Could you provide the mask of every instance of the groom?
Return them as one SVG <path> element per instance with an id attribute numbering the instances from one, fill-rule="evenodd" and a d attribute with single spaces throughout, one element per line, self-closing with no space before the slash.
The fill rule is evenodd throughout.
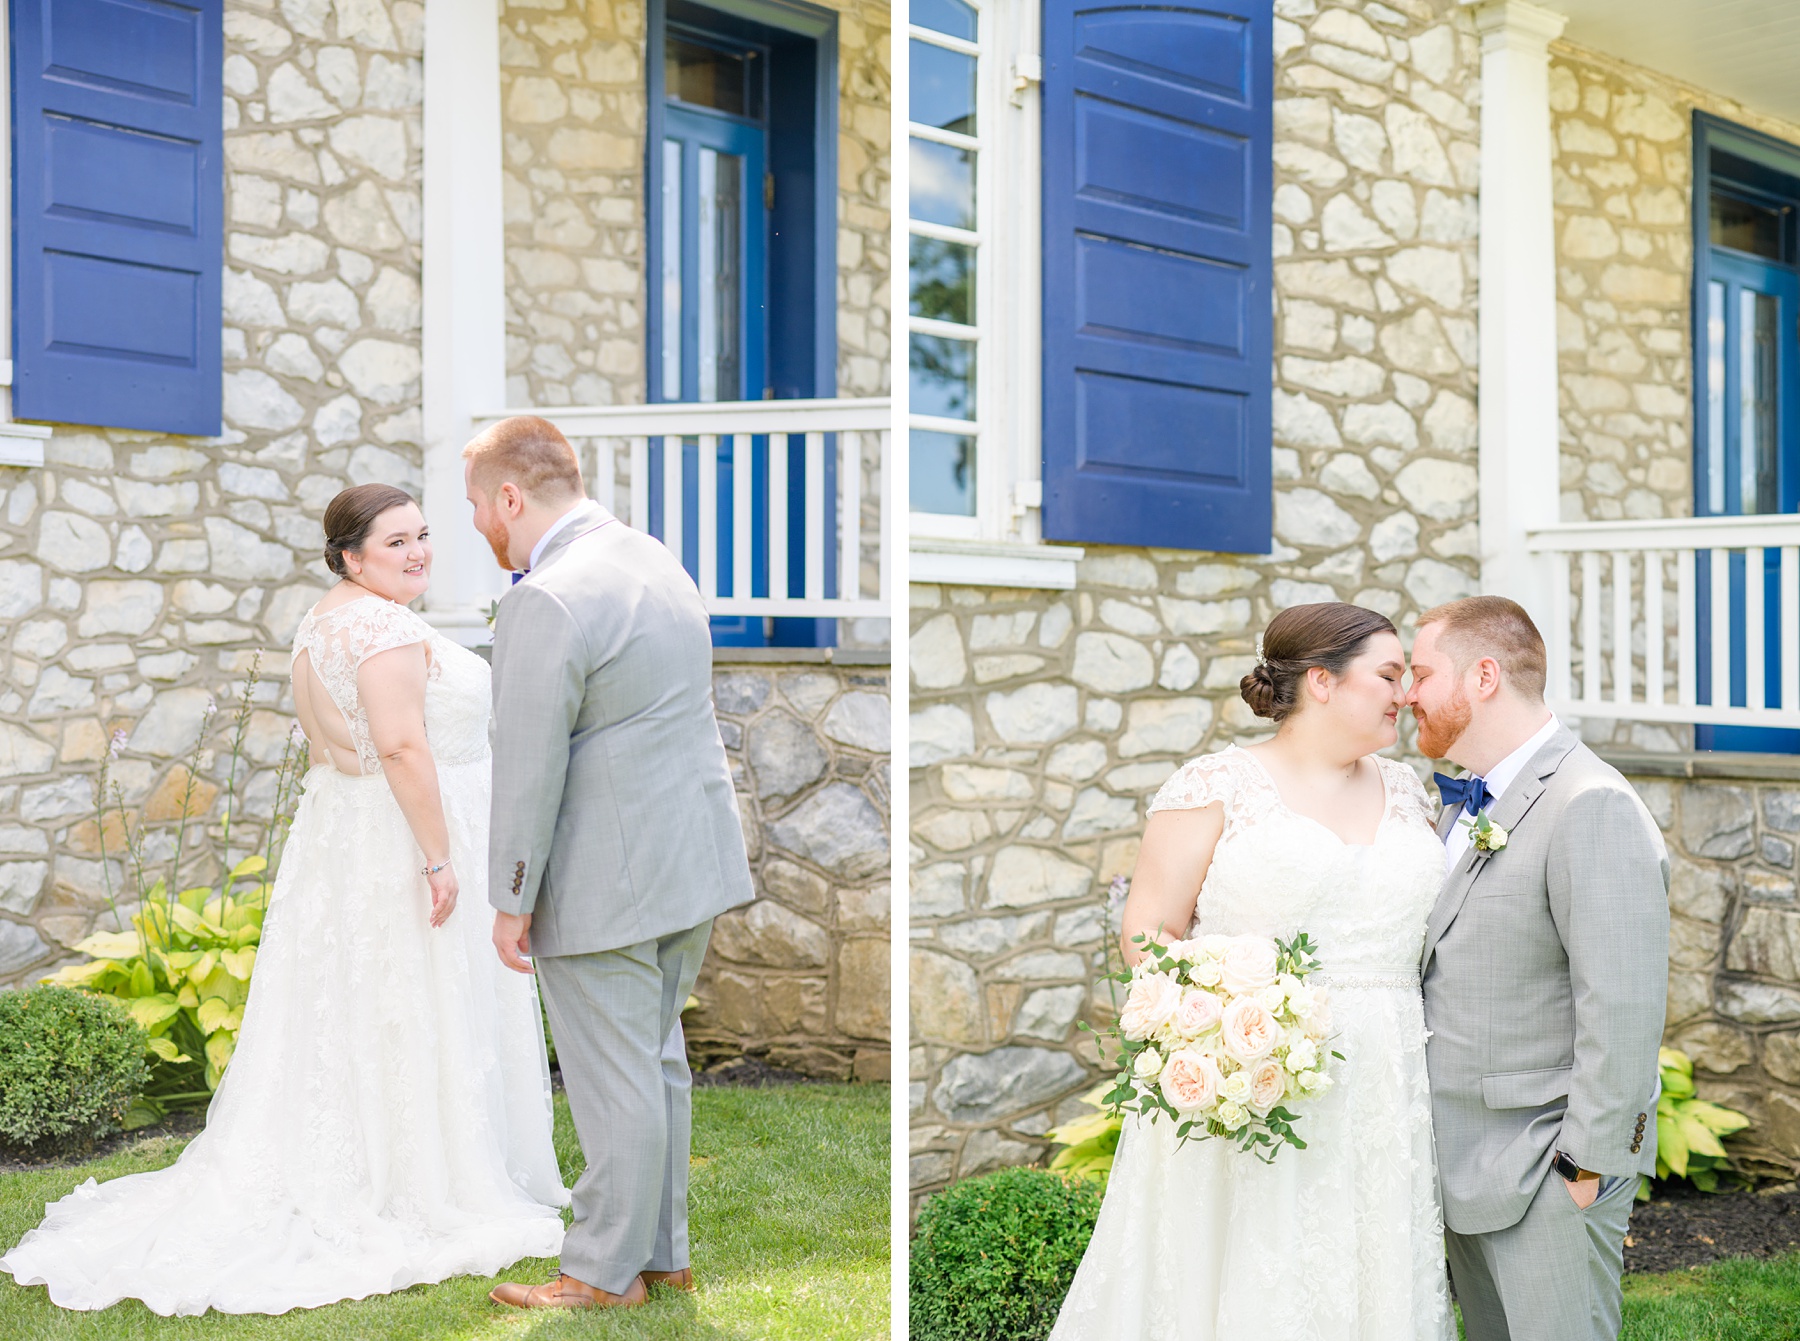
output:
<path id="1" fill-rule="evenodd" d="M 491 1293 L 496 1302 L 523 1308 L 590 1308 L 644 1303 L 649 1283 L 692 1288 L 686 1225 L 691 1086 L 679 1016 L 700 968 L 714 916 L 754 898 L 737 802 L 711 699 L 711 642 L 708 616 L 694 584 L 667 548 L 586 498 L 574 450 L 554 424 L 521 415 L 494 424 L 465 447 L 465 481 L 476 524 L 502 566 L 524 574 L 499 604 L 493 649 L 494 751 L 488 886 L 497 952 L 509 968 L 539 975 L 570 1105 L 587 1166 L 577 1184 L 557 1281 L 535 1287 L 507 1282 Z"/>
<path id="2" fill-rule="evenodd" d="M 1613 1341 L 1620 1327 L 1623 1240 L 1640 1175 L 1654 1170 L 1658 1061 L 1668 966 L 1668 863 L 1660 833 L 1631 786 L 1557 721 L 1543 702 L 1546 658 L 1542 639 L 1523 607 L 1486 595 L 1439 606 L 1422 615 L 1412 653 L 1411 705 L 1422 753 L 1463 767 L 1457 779 L 1439 775 L 1447 878 L 1426 926 L 1422 964 L 1427 1053 L 1450 1272 L 1470 1341 Z"/>

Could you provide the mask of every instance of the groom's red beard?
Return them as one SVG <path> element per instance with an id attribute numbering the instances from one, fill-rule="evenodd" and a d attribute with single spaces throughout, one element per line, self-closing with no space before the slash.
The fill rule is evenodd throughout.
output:
<path id="1" fill-rule="evenodd" d="M 496 522 L 493 527 L 482 531 L 483 538 L 487 541 L 500 567 L 511 570 L 512 563 L 508 553 L 509 535 L 504 523 Z"/>
<path id="2" fill-rule="evenodd" d="M 1418 747 L 1426 757 L 1434 759 L 1447 758 L 1449 752 L 1469 726 L 1472 716 L 1472 710 L 1465 694 L 1459 686 L 1454 696 L 1439 709 L 1428 716 L 1416 706 L 1413 712 L 1418 723 Z"/>

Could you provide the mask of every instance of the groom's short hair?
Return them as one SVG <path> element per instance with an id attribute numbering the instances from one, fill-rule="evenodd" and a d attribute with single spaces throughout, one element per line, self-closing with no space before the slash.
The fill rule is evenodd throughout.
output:
<path id="1" fill-rule="evenodd" d="M 487 496 L 493 496 L 504 483 L 513 482 L 530 502 L 558 502 L 585 492 L 578 461 L 570 442 L 552 422 L 536 416 L 521 415 L 509 417 L 489 426 L 466 445 L 461 456 L 471 462 L 471 479 Z"/>
<path id="2" fill-rule="evenodd" d="M 1523 607 L 1506 597 L 1483 595 L 1448 602 L 1429 609 L 1418 618 L 1419 629 L 1431 624 L 1440 626 L 1439 640 L 1456 664 L 1459 673 L 1480 657 L 1491 657 L 1499 664 L 1504 679 L 1520 696 L 1533 701 L 1542 701 L 1546 684 L 1546 646 L 1538 629 Z"/>

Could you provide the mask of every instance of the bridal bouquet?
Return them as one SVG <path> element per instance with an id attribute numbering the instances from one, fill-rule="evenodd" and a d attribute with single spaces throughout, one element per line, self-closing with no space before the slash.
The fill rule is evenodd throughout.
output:
<path id="1" fill-rule="evenodd" d="M 1304 933 L 1287 942 L 1254 936 L 1208 936 L 1164 945 L 1140 935 L 1137 940 L 1147 953 L 1134 969 L 1115 975 L 1129 990 L 1116 1026 L 1102 1035 L 1118 1044 L 1116 1082 L 1103 1100 L 1113 1114 L 1136 1112 L 1154 1121 L 1165 1114 L 1176 1123 L 1179 1142 L 1223 1136 L 1270 1162 L 1283 1144 L 1306 1148 L 1294 1126 L 1299 1119 L 1284 1103 L 1319 1095 L 1332 1084 L 1326 1059 L 1343 1055 L 1325 1049 L 1331 1013 L 1327 989 L 1308 985 L 1305 978 L 1319 967 L 1309 936 Z"/>

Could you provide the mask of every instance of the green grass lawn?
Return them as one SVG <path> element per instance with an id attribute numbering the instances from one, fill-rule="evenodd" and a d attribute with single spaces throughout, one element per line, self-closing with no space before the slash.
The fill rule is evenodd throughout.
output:
<path id="1" fill-rule="evenodd" d="M 391 1295 L 274 1316 L 208 1314 L 203 1318 L 161 1318 L 131 1300 L 99 1313 L 66 1312 L 49 1303 L 43 1287 L 21 1288 L 0 1272 L 0 1338 L 12 1341 L 175 1341 L 196 1336 L 271 1341 L 548 1340 L 567 1337 L 708 1341 L 862 1341 L 889 1336 L 889 1091 L 887 1086 L 811 1085 L 765 1089 L 708 1088 L 695 1091 L 690 1235 L 698 1290 L 692 1295 L 658 1289 L 646 1308 L 578 1314 L 525 1313 L 496 1306 L 485 1297 L 498 1278 L 541 1283 L 554 1263 L 529 1258 L 494 1280 L 464 1277 Z M 77 1167 L 0 1176 L 0 1244 L 9 1248 L 39 1222 L 45 1205 L 92 1175 L 101 1180 L 162 1167 L 174 1161 L 183 1143 L 167 1138 L 147 1140 L 120 1154 Z M 569 1184 L 584 1166 L 562 1094 L 556 1100 L 556 1148 Z"/>
<path id="2" fill-rule="evenodd" d="M 1800 1336 L 1800 1253 L 1776 1259 L 1730 1259 L 1699 1268 L 1660 1275 L 1626 1275 L 1624 1282 L 1623 1324 L 1619 1341 L 1791 1341 Z"/>

